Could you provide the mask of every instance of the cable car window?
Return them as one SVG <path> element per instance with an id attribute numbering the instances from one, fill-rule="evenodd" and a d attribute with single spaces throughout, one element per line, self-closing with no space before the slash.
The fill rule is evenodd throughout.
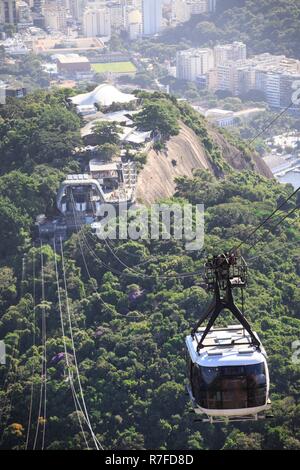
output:
<path id="1" fill-rule="evenodd" d="M 200 367 L 195 365 L 192 370 L 192 386 L 194 395 L 197 402 L 202 407 L 208 409 L 238 409 L 262 406 L 266 403 L 267 383 L 265 366 L 263 362 L 260 364 L 242 366 L 208 367 Z"/>
<path id="2" fill-rule="evenodd" d="M 216 381 L 220 373 L 219 370 L 219 368 L 215 368 L 205 367 L 206 368 L 202 368 L 202 377 L 204 381 L 207 385 L 209 385 Z"/>

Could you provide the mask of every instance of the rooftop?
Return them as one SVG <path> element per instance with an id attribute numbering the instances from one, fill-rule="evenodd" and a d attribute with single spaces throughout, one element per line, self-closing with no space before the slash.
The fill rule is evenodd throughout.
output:
<path id="1" fill-rule="evenodd" d="M 114 103 L 129 103 L 138 99 L 132 94 L 127 94 L 122 92 L 112 85 L 105 83 L 107 84 L 102 84 L 97 87 L 91 92 L 87 93 L 80 94 L 74 97 L 70 98 L 73 104 L 82 106 L 83 105 L 92 105 L 97 103 L 103 106 L 109 106 Z"/>
<path id="2" fill-rule="evenodd" d="M 96 160 L 98 159 L 94 159 L 89 162 L 89 168 L 91 172 L 102 171 L 116 171 L 118 168 L 118 166 L 116 162 L 106 163 L 102 161 Z"/>
<path id="3" fill-rule="evenodd" d="M 82 63 L 89 63 L 89 59 L 87 57 L 78 55 L 76 54 L 71 54 L 69 55 L 57 55 L 56 57 L 57 61 L 61 63 L 62 64 L 70 64 L 75 63 L 73 64 Z"/>
<path id="4" fill-rule="evenodd" d="M 70 52 L 70 50 L 78 51 L 83 50 L 81 51 L 91 50 L 96 52 L 98 48 L 99 49 L 103 49 L 104 45 L 100 38 L 91 37 L 87 38 L 72 38 L 47 36 L 42 38 L 33 39 L 32 47 L 34 52 L 38 54 L 49 53 L 57 53 Z"/>
<path id="5" fill-rule="evenodd" d="M 200 365 L 215 367 L 222 366 L 255 364 L 262 363 L 266 355 L 265 351 L 262 346 L 261 352 L 251 345 L 249 334 L 245 331 L 241 325 L 232 325 L 225 328 L 212 328 L 204 340 L 204 347 L 198 354 L 197 349 L 197 341 L 190 336 L 186 337 L 186 342 L 190 355 L 194 362 Z M 199 342 L 205 329 L 205 327 L 199 329 L 196 335 Z"/>

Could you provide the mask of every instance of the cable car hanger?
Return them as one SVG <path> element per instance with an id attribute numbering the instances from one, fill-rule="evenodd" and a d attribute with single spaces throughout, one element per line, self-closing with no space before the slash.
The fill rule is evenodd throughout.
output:
<path id="1" fill-rule="evenodd" d="M 233 253 L 223 253 L 225 254 L 215 256 L 207 261 L 205 265 L 205 280 L 208 290 L 214 290 L 214 297 L 210 305 L 194 327 L 191 334 L 192 338 L 197 340 L 197 349 L 198 353 L 204 347 L 204 341 L 219 316 L 224 309 L 228 309 L 234 316 L 248 333 L 251 339 L 251 345 L 259 349 L 261 344 L 253 332 L 250 325 L 241 311 L 235 304 L 233 296 L 233 289 L 238 288 L 245 289 L 247 282 L 247 265 L 243 257 L 240 257 Z M 198 329 L 206 319 L 209 319 L 207 326 L 202 335 L 200 342 L 196 334 Z"/>

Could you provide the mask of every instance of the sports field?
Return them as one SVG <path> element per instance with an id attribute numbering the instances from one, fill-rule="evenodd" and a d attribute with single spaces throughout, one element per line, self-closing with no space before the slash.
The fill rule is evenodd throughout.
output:
<path id="1" fill-rule="evenodd" d="M 105 73 L 109 72 L 116 73 L 132 73 L 136 71 L 136 68 L 132 62 L 128 61 L 126 62 L 120 62 L 104 63 L 100 63 L 92 64 L 92 70 L 96 72 L 97 73 Z"/>

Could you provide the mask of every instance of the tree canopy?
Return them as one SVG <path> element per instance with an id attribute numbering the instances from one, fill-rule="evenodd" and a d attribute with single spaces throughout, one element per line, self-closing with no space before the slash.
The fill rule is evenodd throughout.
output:
<path id="1" fill-rule="evenodd" d="M 41 162 L 33 152 L 29 171 L 22 154 L 14 154 L 15 168 L 1 166 L 0 189 L 0 339 L 4 339 L 7 347 L 7 364 L 0 367 L 0 449 L 24 449 L 29 431 L 28 448 L 32 449 L 38 422 L 37 448 L 41 448 L 42 428 L 45 423 L 45 449 L 86 449 L 94 444 L 81 412 L 76 413 L 68 374 L 69 367 L 75 378 L 76 370 L 68 315 L 69 311 L 79 372 L 92 428 L 101 444 L 108 449 L 300 449 L 300 367 L 295 358 L 293 343 L 299 339 L 300 265 L 299 249 L 300 223 L 296 211 L 275 227 L 276 223 L 299 203 L 295 197 L 283 206 L 275 219 L 257 231 L 254 239 L 246 240 L 246 235 L 290 195 L 294 189 L 248 170 L 238 172 L 228 167 L 219 178 L 211 171 L 195 171 L 193 177 L 178 177 L 172 203 L 205 203 L 205 252 L 188 252 L 182 240 L 150 240 L 102 242 L 86 227 L 72 235 L 64 244 L 64 270 L 59 246 L 55 255 L 52 243 L 37 243 L 33 233 L 35 216 L 41 212 L 54 210 L 52 201 L 65 170 L 77 162 L 67 155 L 58 168 L 56 158 Z M 245 297 L 245 314 L 262 340 L 269 357 L 274 419 L 265 421 L 195 427 L 185 392 L 186 367 L 184 339 L 211 300 L 203 285 L 200 273 L 207 255 L 225 251 L 244 240 L 243 253 L 249 265 L 249 284 Z M 25 133 L 21 140 L 18 119 L 30 120 L 43 117 L 43 125 L 53 137 L 55 116 L 43 112 L 41 102 L 49 112 L 48 102 L 64 108 L 61 114 L 70 113 L 70 123 L 61 124 L 69 132 L 77 134 L 77 116 L 63 104 L 62 94 L 42 94 L 32 102 L 30 95 L 20 104 L 13 101 L 1 109 L 5 141 L 16 132 L 18 145 L 28 145 Z M 217 151 L 209 137 L 204 119 L 193 113 L 187 105 L 155 95 L 158 102 L 154 109 L 146 103 L 147 115 L 152 126 L 155 112 L 162 120 L 168 108 L 173 122 L 166 125 L 165 135 L 169 135 L 178 116 L 197 133 L 210 153 Z M 42 381 L 41 367 L 43 362 L 42 317 L 46 320 L 47 413 L 46 422 L 39 412 L 39 400 Z M 66 357 L 61 325 L 60 306 L 65 327 Z M 31 389 L 33 412 L 28 430 Z M 214 155 L 218 165 L 224 165 L 223 155 Z M 66 275 L 68 303 L 63 278 L 64 271 Z M 82 418 L 84 436 L 77 418 Z M 240 307 L 242 300 L 238 295 L 237 302 Z M 74 380 L 76 393 L 79 384 Z"/>

